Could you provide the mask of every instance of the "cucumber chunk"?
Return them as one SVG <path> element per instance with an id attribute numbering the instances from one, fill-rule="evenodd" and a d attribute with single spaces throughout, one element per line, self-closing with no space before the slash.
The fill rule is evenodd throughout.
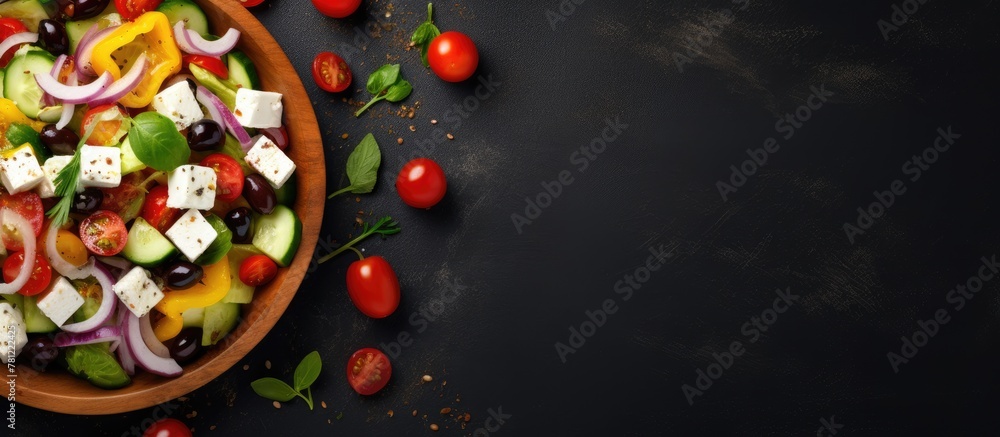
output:
<path id="1" fill-rule="evenodd" d="M 48 19 L 49 15 L 42 4 L 37 0 L 11 0 L 4 2 L 0 2 L 0 17 L 6 17 L 15 18 L 21 21 L 30 32 L 37 32 L 40 20 Z"/>
<path id="2" fill-rule="evenodd" d="M 254 235 L 252 244 L 282 267 L 287 267 L 292 261 L 301 239 L 302 223 L 293 211 L 285 205 L 278 205 L 270 215 L 254 216 Z"/>
<path id="3" fill-rule="evenodd" d="M 157 11 L 161 12 L 167 16 L 168 20 L 172 27 L 179 21 L 185 21 L 187 28 L 199 33 L 203 37 L 207 37 L 210 35 L 208 19 L 202 9 L 193 2 L 188 0 L 166 0 L 157 7 Z"/>
<path id="4" fill-rule="evenodd" d="M 209 346 L 214 345 L 226 336 L 238 323 L 240 319 L 240 304 L 219 302 L 205 308 L 204 314 L 202 346 Z"/>
<path id="5" fill-rule="evenodd" d="M 8 65 L 4 79 L 3 91 L 4 97 L 14 102 L 22 113 L 31 118 L 37 119 L 41 103 L 43 92 L 34 78 L 34 74 L 50 74 L 54 64 L 55 58 L 46 51 L 39 49 L 31 49 L 29 45 L 18 50 Z"/>
<path id="6" fill-rule="evenodd" d="M 261 89 L 260 80 L 255 67 L 250 58 L 242 52 L 237 50 L 232 50 L 228 55 L 228 67 L 230 75 L 229 79 L 243 87 L 248 89 L 257 90 Z"/>
<path id="7" fill-rule="evenodd" d="M 131 262 L 143 267 L 151 267 L 162 263 L 175 256 L 177 251 L 174 245 L 154 227 L 149 224 L 141 217 L 137 217 L 129 232 L 125 246 L 122 251 L 122 255 Z"/>

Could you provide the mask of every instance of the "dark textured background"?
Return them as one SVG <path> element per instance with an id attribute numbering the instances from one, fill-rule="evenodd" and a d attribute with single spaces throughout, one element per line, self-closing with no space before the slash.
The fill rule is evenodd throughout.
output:
<path id="1" fill-rule="evenodd" d="M 324 134 L 330 190 L 344 186 L 343 162 L 364 133 L 375 132 L 385 159 L 375 194 L 329 201 L 321 241 L 345 241 L 358 209 L 398 218 L 404 233 L 361 246 L 390 260 L 403 283 L 403 305 L 392 318 L 375 322 L 356 311 L 345 294 L 344 275 L 352 256 L 342 257 L 312 273 L 272 332 L 230 372 L 166 409 L 204 435 L 426 435 L 430 423 L 441 424 L 440 435 L 472 435 L 497 408 L 510 417 L 492 435 L 813 435 L 833 415 L 839 435 L 982 435 L 995 433 L 1000 300 L 994 280 L 959 312 L 945 298 L 949 291 L 975 274 L 981 258 L 997 252 L 995 166 L 997 159 L 998 2 L 927 2 L 886 42 L 875 22 L 892 16 L 892 1 L 806 2 L 749 2 L 693 60 L 680 73 L 673 60 L 713 12 L 740 7 L 725 1 L 584 1 L 552 29 L 545 11 L 559 11 L 559 1 L 458 1 L 438 4 L 437 25 L 467 33 L 477 42 L 482 60 L 479 73 L 502 83 L 467 119 L 438 124 L 457 137 L 429 153 L 444 167 L 451 185 L 445 202 L 428 212 L 402 206 L 392 184 L 401 160 L 432 134 L 430 119 L 444 120 L 446 111 L 473 94 L 476 84 L 450 85 L 426 72 L 404 40 L 423 18 L 423 2 L 365 1 L 365 11 L 346 21 L 322 18 L 306 0 L 271 0 L 253 11 L 285 49 L 310 92 Z M 399 59 L 421 105 L 413 122 L 389 114 L 397 108 L 384 103 L 357 121 L 340 97 L 320 92 L 310 78 L 311 58 L 321 50 L 347 51 L 358 27 L 374 21 L 389 26 L 349 60 L 361 101 L 365 77 L 388 59 Z M 16 422 L 23 435 L 123 434 L 148 423 L 155 409 L 105 417 L 68 417 L 20 407 Z M 346 359 L 356 348 L 389 342 L 404 330 L 415 339 L 393 362 L 394 374 L 387 389 L 367 399 L 354 394 L 343 378 Z M 277 409 L 251 392 L 249 382 L 265 375 L 289 377 L 299 358 L 318 348 L 326 366 L 313 394 L 329 406 L 311 412 L 298 400 Z M 905 179 L 908 191 L 852 245 L 841 228 L 896 179 Z M 940 308 L 947 308 L 952 320 L 896 374 L 886 357 Z M 771 136 L 782 148 L 725 203 L 715 186 Z M 617 301 L 618 311 L 563 364 L 554 348 L 608 298 Z M 937 128 L 950 126 L 963 137 L 914 183 L 902 171 L 903 163 L 933 144 Z M 510 218 L 565 169 L 574 182 L 519 235 Z M 737 339 L 746 351 L 690 406 L 681 390 Z M 805 104 L 814 84 L 835 93 L 789 140 L 774 130 L 777 118 Z M 672 249 L 671 259 L 625 302 L 614 285 L 645 262 L 650 246 Z M 570 161 L 572 154 L 600 134 L 610 116 L 630 126 L 582 173 Z M 778 287 L 801 297 L 755 342 L 741 332 L 744 324 L 770 307 Z M 451 283 L 466 287 L 422 333 L 408 319 Z M 445 406 L 472 416 L 465 430 L 436 412 Z M 418 382 L 425 372 L 437 378 L 431 385 Z"/>

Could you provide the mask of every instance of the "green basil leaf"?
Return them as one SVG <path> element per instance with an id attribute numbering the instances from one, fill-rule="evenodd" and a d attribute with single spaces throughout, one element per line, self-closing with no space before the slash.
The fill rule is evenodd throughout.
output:
<path id="1" fill-rule="evenodd" d="M 410 95 L 413 89 L 411 84 L 405 80 L 401 79 L 387 89 L 385 97 L 388 101 L 395 103 L 403 100 Z"/>
<path id="2" fill-rule="evenodd" d="M 318 377 L 322 368 L 322 362 L 318 351 L 314 351 L 303 358 L 296 368 L 294 374 L 293 381 L 295 390 L 303 390 L 312 385 Z"/>
<path id="3" fill-rule="evenodd" d="M 428 44 L 436 37 L 441 34 L 439 30 L 432 22 L 428 21 L 419 26 L 411 37 L 411 41 L 417 45 L 424 45 Z"/>
<path id="4" fill-rule="evenodd" d="M 400 64 L 387 64 L 378 69 L 369 76 L 366 87 L 370 94 L 377 96 L 387 89 L 399 79 L 400 69 Z"/>
<path id="5" fill-rule="evenodd" d="M 190 155 L 190 149 L 185 138 L 178 131 L 175 124 L 168 118 L 151 110 L 140 114 L 133 118 L 133 125 L 129 132 L 129 140 L 134 153 L 138 159 L 148 166 L 160 171 L 171 171 L 188 162 Z"/>
<path id="6" fill-rule="evenodd" d="M 286 383 L 275 378 L 270 377 L 266 377 L 253 381 L 251 384 L 252 389 L 260 396 L 272 400 L 282 402 L 286 402 L 292 399 L 298 395 L 296 391 Z"/>
<path id="7" fill-rule="evenodd" d="M 110 352 L 108 342 L 67 347 L 65 354 L 68 370 L 73 374 L 88 381 L 101 388 L 110 389 L 120 388 L 129 384 L 131 380 L 118 363 L 116 359 Z"/>
<path id="8" fill-rule="evenodd" d="M 346 169 L 347 174 L 353 188 L 352 193 L 359 194 L 369 193 L 373 190 L 377 180 L 378 171 L 381 161 L 381 153 L 378 144 L 370 132 L 359 144 L 351 154 L 347 160 Z"/>

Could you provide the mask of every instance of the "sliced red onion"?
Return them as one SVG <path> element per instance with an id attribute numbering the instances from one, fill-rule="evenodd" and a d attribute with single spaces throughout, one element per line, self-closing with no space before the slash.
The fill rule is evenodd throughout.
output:
<path id="1" fill-rule="evenodd" d="M 116 281 L 113 278 L 111 274 L 103 264 L 98 263 L 94 263 L 90 273 L 97 279 L 102 289 L 102 300 L 101 305 L 93 316 L 82 322 L 75 323 L 62 326 L 63 331 L 78 333 L 87 332 L 96 329 L 104 324 L 111 319 L 114 314 L 118 299 L 117 295 L 113 291 L 113 287 Z"/>
<path id="2" fill-rule="evenodd" d="M 174 359 L 162 357 L 152 352 L 143 340 L 141 332 L 141 320 L 129 311 L 127 311 L 123 334 L 126 346 L 138 365 L 155 374 L 168 377 L 178 376 L 183 373 L 183 369 Z M 148 319 L 149 315 L 143 317 Z"/>
<path id="3" fill-rule="evenodd" d="M 216 97 L 202 86 L 198 86 L 196 90 L 196 98 L 208 111 L 209 118 L 223 126 L 225 126 L 225 122 L 219 109 L 208 96 Z M 228 111 L 227 107 L 222 109 Z"/>
<path id="4" fill-rule="evenodd" d="M 52 69 L 51 68 L 50 74 L 54 79 L 58 80 L 62 69 L 68 59 L 67 55 L 63 54 L 58 57 L 57 58 Z M 42 100 L 45 106 L 53 106 L 58 105 L 56 101 L 51 95 L 47 93 L 43 93 L 43 97 Z"/>
<path id="5" fill-rule="evenodd" d="M 227 53 L 235 47 L 239 40 L 240 32 L 232 27 L 220 38 L 213 41 L 208 41 L 195 31 L 185 28 L 186 22 L 182 20 L 176 23 L 173 29 L 178 47 L 183 51 L 190 54 L 217 56 L 221 56 Z"/>
<path id="6" fill-rule="evenodd" d="M 112 84 L 101 94 L 88 104 L 92 107 L 96 107 L 105 104 L 115 102 L 134 89 L 141 83 L 148 68 L 149 64 L 147 56 L 144 52 L 136 59 L 128 72 Z"/>
<path id="7" fill-rule="evenodd" d="M 197 99 L 207 107 L 212 115 L 211 109 L 213 106 L 219 114 L 227 128 L 239 142 L 244 152 L 248 151 L 254 145 L 250 136 L 238 121 L 235 116 L 225 105 L 220 99 L 202 86 L 198 86 L 196 94 Z"/>
<path id="8" fill-rule="evenodd" d="M 163 358 L 170 358 L 170 353 L 168 348 L 161 342 L 157 338 L 151 324 L 150 319 L 148 315 L 139 319 L 141 337 L 148 348 L 155 354 Z"/>
<path id="9" fill-rule="evenodd" d="M 70 123 L 75 112 L 75 104 L 63 102 L 62 111 L 60 118 L 56 124 L 57 129 L 62 129 Z M 76 86 L 78 83 L 77 72 L 74 71 L 70 73 L 67 84 L 71 86 Z"/>
<path id="10" fill-rule="evenodd" d="M 69 279 L 81 279 L 92 275 L 91 273 L 94 262 L 92 257 L 86 265 L 78 267 L 73 265 L 64 259 L 59 253 L 57 249 L 57 237 L 59 228 L 54 226 L 49 226 L 47 232 L 45 241 L 46 249 L 46 258 L 52 268 L 61 275 Z"/>
<path id="11" fill-rule="evenodd" d="M 135 374 L 135 360 L 128 348 L 127 345 L 123 345 L 117 349 L 117 351 L 120 363 L 124 371 L 131 376 Z M 129 311 L 124 305 L 120 305 L 118 312 L 118 325 L 124 332 L 124 326 L 127 319 L 127 314 Z"/>
<path id="12" fill-rule="evenodd" d="M 103 93 L 113 83 L 113 78 L 110 72 L 105 72 L 101 77 L 88 85 L 78 86 L 65 85 L 48 75 L 42 74 L 35 74 L 34 77 L 39 86 L 42 90 L 65 103 L 80 104 L 92 101 Z"/>
<path id="13" fill-rule="evenodd" d="M 103 326 L 95 330 L 83 333 L 73 333 L 61 332 L 55 336 L 53 342 L 56 347 L 65 347 L 105 342 L 113 341 L 120 338 L 121 334 L 121 328 L 117 326 Z"/>
<path id="14" fill-rule="evenodd" d="M 0 42 L 0 57 L 10 49 L 21 44 L 28 43 L 34 43 L 38 41 L 39 35 L 33 32 L 23 32 L 12 35 Z"/>
<path id="15" fill-rule="evenodd" d="M 120 270 L 130 270 L 134 264 L 123 258 L 119 257 L 97 257 L 97 260 L 113 268 Z"/>
<path id="16" fill-rule="evenodd" d="M 118 26 L 112 26 L 104 29 L 98 30 L 97 23 L 86 33 L 85 33 L 77 47 L 77 50 L 75 55 L 77 72 L 82 76 L 96 76 L 96 72 L 93 69 L 91 62 L 92 52 L 95 45 L 104 39 L 118 28 Z"/>
<path id="17" fill-rule="evenodd" d="M 22 236 L 25 264 L 23 264 L 16 278 L 10 282 L 0 284 L 0 294 L 11 294 L 15 293 L 23 287 L 29 278 L 35 266 L 36 252 L 36 242 L 34 236 L 34 231 L 32 227 L 25 218 L 9 209 L 4 209 L 0 217 L 0 226 L 11 226 Z"/>

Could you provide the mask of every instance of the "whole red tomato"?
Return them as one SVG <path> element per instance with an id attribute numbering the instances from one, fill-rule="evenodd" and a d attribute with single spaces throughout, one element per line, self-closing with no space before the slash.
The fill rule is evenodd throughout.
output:
<path id="1" fill-rule="evenodd" d="M 443 80 L 450 82 L 461 82 L 471 77 L 478 67 L 479 57 L 478 51 L 473 41 L 466 35 L 456 31 L 447 31 L 436 37 L 430 44 L 428 50 L 428 62 L 433 72 Z"/>
<path id="2" fill-rule="evenodd" d="M 148 427 L 142 437 L 192 437 L 192 433 L 188 427 L 182 422 L 176 419 L 168 418 L 159 421 Z"/>
<path id="3" fill-rule="evenodd" d="M 347 287 L 350 298 L 359 310 L 366 315 L 373 318 L 383 318 L 392 314 L 398 306 L 400 301 L 400 287 L 398 279 L 393 269 L 385 259 L 379 256 L 373 256 L 351 263 L 347 273 Z"/>
<path id="4" fill-rule="evenodd" d="M 396 183 L 397 191 L 404 202 L 410 206 L 424 209 L 432 207 L 442 200 L 447 190 L 447 182 L 444 172 L 438 164 L 429 158 L 417 158 L 404 165 L 397 178 Z"/>
<path id="5" fill-rule="evenodd" d="M 312 0 L 312 2 L 318 11 L 327 16 L 334 18 L 345 18 L 352 14 L 357 10 L 361 3 L 361 0 Z"/>

